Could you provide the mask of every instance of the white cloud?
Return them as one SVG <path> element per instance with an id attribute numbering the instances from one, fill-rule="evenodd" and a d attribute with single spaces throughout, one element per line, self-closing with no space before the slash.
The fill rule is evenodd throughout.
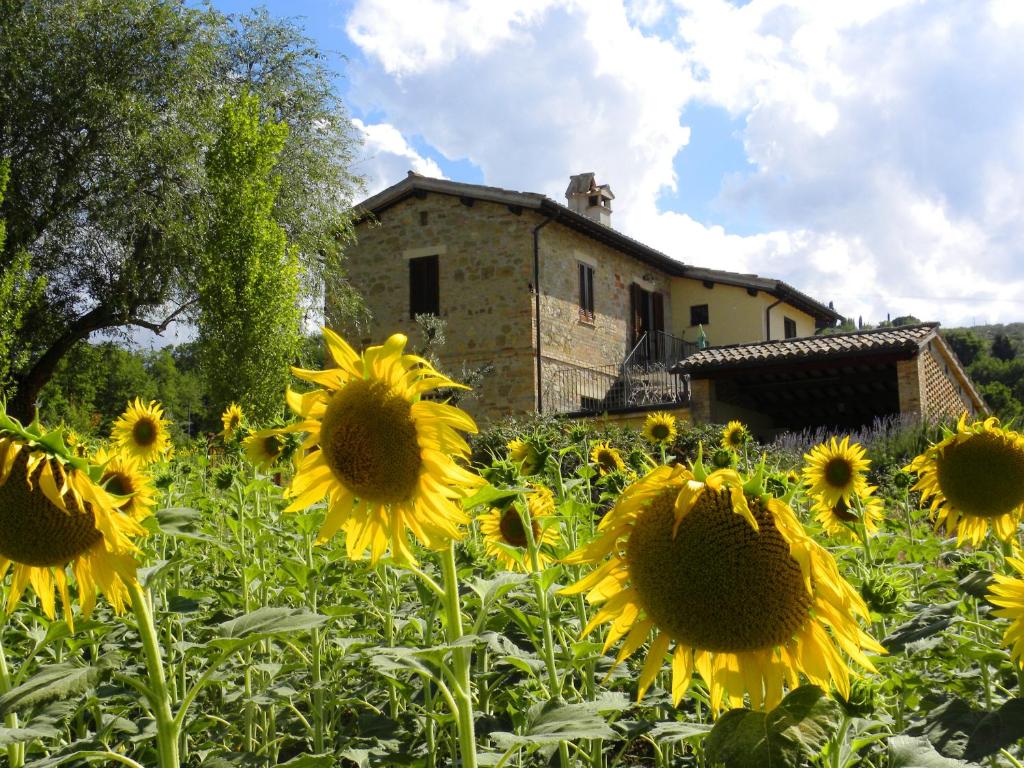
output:
<path id="1" fill-rule="evenodd" d="M 357 119 L 353 119 L 353 123 L 362 136 L 363 142 L 362 150 L 356 162 L 355 170 L 366 178 L 367 195 L 372 195 L 399 181 L 410 170 L 423 175 L 439 178 L 444 178 L 441 168 L 433 159 L 423 157 L 411 146 L 394 126 L 386 123 L 368 125 Z"/>
<path id="2" fill-rule="evenodd" d="M 441 173 L 401 137 L 419 135 L 446 158 L 466 158 L 481 169 L 486 183 L 545 193 L 560 201 L 570 173 L 592 170 L 616 192 L 615 227 L 686 262 L 778 277 L 823 300 L 833 299 L 840 312 L 878 320 L 888 312 L 958 323 L 972 320 L 1020 320 L 1024 310 L 1024 104 L 1018 96 L 1024 65 L 1019 55 L 1023 2 L 994 0 L 988 5 L 950 0 L 875 0 L 853 3 L 816 0 L 754 0 L 741 8 L 723 0 L 621 0 L 419 3 L 357 0 L 345 27 L 369 62 L 351 72 L 353 99 L 367 113 L 386 115 L 387 124 L 359 127 L 377 151 L 372 184 L 394 184 L 408 167 L 433 176 Z M 667 208 L 680 184 L 673 163 L 688 148 L 689 130 L 681 121 L 689 104 L 717 106 L 743 121 L 742 144 L 753 171 L 724 178 L 718 206 L 731 210 L 733 221 L 748 211 L 766 230 L 740 237 Z"/>
<path id="3" fill-rule="evenodd" d="M 515 39 L 518 27 L 528 23 L 552 4 L 554 0 L 520 0 L 518 4 L 471 0 L 387 0 L 387 2 L 358 2 L 345 24 L 350 38 L 368 54 L 376 57 L 389 74 L 400 76 L 442 66 L 451 62 L 461 55 L 479 55 L 490 51 L 499 43 Z"/>

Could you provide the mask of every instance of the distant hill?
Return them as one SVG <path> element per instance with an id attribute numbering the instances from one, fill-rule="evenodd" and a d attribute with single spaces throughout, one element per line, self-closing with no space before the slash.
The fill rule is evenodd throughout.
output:
<path id="1" fill-rule="evenodd" d="M 996 334 L 1001 333 L 1007 335 L 1010 339 L 1018 342 L 1024 345 L 1024 322 L 1013 322 L 1015 323 L 1003 324 L 979 325 L 968 327 L 953 328 L 941 327 L 944 331 L 955 330 L 963 330 L 972 332 L 978 336 L 990 342 Z"/>

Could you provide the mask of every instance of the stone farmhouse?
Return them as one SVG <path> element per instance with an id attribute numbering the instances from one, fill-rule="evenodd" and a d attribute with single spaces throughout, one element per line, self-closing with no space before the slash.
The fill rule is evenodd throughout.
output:
<path id="1" fill-rule="evenodd" d="M 495 367 L 466 408 L 482 423 L 511 414 L 633 415 L 655 408 L 690 412 L 690 373 L 677 367 L 706 345 L 712 348 L 808 337 L 842 319 L 835 310 L 779 280 L 690 265 L 670 257 L 612 228 L 614 194 L 590 172 L 571 176 L 564 205 L 540 194 L 430 178 L 410 172 L 405 179 L 360 203 L 356 209 L 356 243 L 348 249 L 348 279 L 364 299 L 373 319 L 368 327 L 342 329 L 353 342 L 368 346 L 397 331 L 419 339 L 416 315 L 434 314 L 447 322 L 447 342 L 441 352 L 441 364 L 451 372 L 488 363 Z M 697 405 L 692 413 L 703 418 L 723 418 L 730 413 L 728 384 L 715 402 Z M 702 384 L 698 394 L 710 398 L 712 387 Z M 759 421 L 769 430 L 775 417 L 767 416 Z M 744 401 L 734 412 L 748 413 L 750 404 Z"/>

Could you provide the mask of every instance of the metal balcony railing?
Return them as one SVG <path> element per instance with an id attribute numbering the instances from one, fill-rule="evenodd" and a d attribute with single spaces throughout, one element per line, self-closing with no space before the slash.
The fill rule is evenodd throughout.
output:
<path id="1" fill-rule="evenodd" d="M 546 412 L 573 414 L 589 414 L 636 409 L 652 406 L 686 404 L 689 400 L 689 379 L 669 373 L 669 368 L 683 358 L 697 350 L 697 345 L 674 337 L 662 331 L 654 334 L 644 334 L 621 363 L 593 367 L 567 366 L 553 371 L 545 377 L 544 403 Z"/>

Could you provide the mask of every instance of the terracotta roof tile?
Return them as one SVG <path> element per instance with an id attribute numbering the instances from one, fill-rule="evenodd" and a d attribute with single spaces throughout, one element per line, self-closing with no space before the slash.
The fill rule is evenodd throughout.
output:
<path id="1" fill-rule="evenodd" d="M 708 348 L 684 359 L 671 369 L 676 373 L 698 374 L 720 369 L 772 363 L 819 360 L 839 357 L 901 351 L 914 352 L 937 333 L 937 322 L 918 325 L 841 334 L 824 335 Z"/>

